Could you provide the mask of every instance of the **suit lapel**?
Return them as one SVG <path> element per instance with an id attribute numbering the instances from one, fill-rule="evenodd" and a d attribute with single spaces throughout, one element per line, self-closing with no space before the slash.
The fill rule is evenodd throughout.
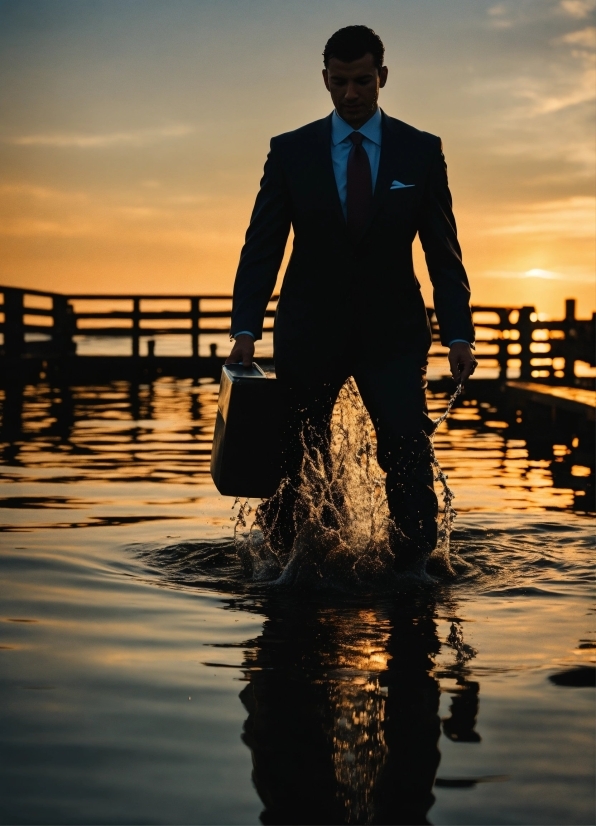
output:
<path id="1" fill-rule="evenodd" d="M 365 232 L 369 229 L 384 201 L 389 197 L 391 184 L 394 179 L 406 182 L 410 182 L 411 172 L 411 158 L 401 134 L 398 121 L 388 118 L 383 111 L 382 116 L 382 139 L 379 165 L 373 198 L 373 203 L 368 223 Z"/>
<path id="2" fill-rule="evenodd" d="M 382 137 L 380 158 L 371 211 L 367 225 L 361 237 L 368 231 L 384 201 L 389 197 L 391 183 L 395 179 L 409 183 L 411 175 L 411 157 L 402 134 L 399 121 L 388 117 L 382 112 Z M 314 172 L 320 176 L 319 183 L 319 193 L 328 204 L 348 236 L 348 231 L 336 183 L 331 152 L 331 130 L 332 114 L 320 121 L 316 139 L 310 146 L 315 156 Z"/>
<path id="3" fill-rule="evenodd" d="M 373 206 L 372 213 L 375 214 L 381 204 L 383 198 L 387 193 L 392 182 L 393 162 L 397 153 L 397 148 L 398 140 L 384 112 L 382 118 L 382 132 L 381 149 L 379 166 L 373 199 Z"/>
<path id="4" fill-rule="evenodd" d="M 348 231 L 336 183 L 331 152 L 331 130 L 332 114 L 320 121 L 320 127 L 316 143 L 316 163 L 315 168 L 320 170 L 320 182 L 323 199 L 327 202 L 341 224 Z"/>

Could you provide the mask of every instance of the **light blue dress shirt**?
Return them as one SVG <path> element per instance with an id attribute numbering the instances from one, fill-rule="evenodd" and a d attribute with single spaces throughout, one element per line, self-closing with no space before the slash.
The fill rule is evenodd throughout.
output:
<path id="1" fill-rule="evenodd" d="M 335 109 L 332 114 L 331 131 L 331 154 L 336 183 L 344 216 L 347 221 L 347 171 L 348 157 L 353 145 L 349 137 L 355 130 L 363 135 L 362 145 L 368 155 L 371 171 L 373 193 L 375 188 L 378 172 L 381 148 L 382 122 L 381 110 L 377 108 L 375 114 L 357 130 L 352 127 L 337 114 Z"/>
<path id="2" fill-rule="evenodd" d="M 376 183 L 379 166 L 381 146 L 382 124 L 381 111 L 378 107 L 373 116 L 362 126 L 356 130 L 340 117 L 335 109 L 332 114 L 331 129 L 331 153 L 335 179 L 344 217 L 347 221 L 347 169 L 348 157 L 353 145 L 349 137 L 355 130 L 363 135 L 362 145 L 367 153 L 371 169 L 373 193 Z M 240 334 L 247 334 L 254 338 L 253 332 L 244 330 L 232 335 L 233 339 Z"/>
<path id="3" fill-rule="evenodd" d="M 349 137 L 356 130 L 363 135 L 362 145 L 367 153 L 370 162 L 373 193 L 375 189 L 379 167 L 382 137 L 382 111 L 378 108 L 372 117 L 357 130 L 351 126 L 339 116 L 335 109 L 332 114 L 331 129 L 331 154 L 335 179 L 344 217 L 347 221 L 347 171 L 348 157 L 353 145 Z M 255 339 L 255 335 L 250 331 L 244 330 L 233 334 L 232 339 L 244 333 Z M 470 343 L 464 340 L 456 339 L 450 342 L 449 346 L 457 342 Z"/>

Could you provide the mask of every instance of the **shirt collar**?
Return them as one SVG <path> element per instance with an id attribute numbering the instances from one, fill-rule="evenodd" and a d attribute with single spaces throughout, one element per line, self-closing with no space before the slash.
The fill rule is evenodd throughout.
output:
<path id="1" fill-rule="evenodd" d="M 337 145 L 347 139 L 352 132 L 357 131 L 376 144 L 381 146 L 382 122 L 382 115 L 379 107 L 370 119 L 357 130 L 356 130 L 340 117 L 335 109 L 332 114 L 332 141 L 333 145 Z"/>

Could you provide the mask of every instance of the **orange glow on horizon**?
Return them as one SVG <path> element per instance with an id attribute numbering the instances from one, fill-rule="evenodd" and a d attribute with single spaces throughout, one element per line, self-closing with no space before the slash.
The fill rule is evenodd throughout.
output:
<path id="1" fill-rule="evenodd" d="M 331 105 L 319 77 L 320 54 L 326 35 L 344 23 L 333 4 L 275 6 L 255 0 L 250 16 L 237 5 L 232 16 L 221 6 L 157 3 L 139 13 L 137 6 L 116 5 L 101 23 L 91 6 L 66 21 L 57 4 L 47 3 L 48 29 L 33 32 L 18 11 L 6 16 L 3 38 L 20 44 L 20 53 L 1 70 L 7 94 L 0 140 L 0 261 L 0 284 L 68 292 L 229 293 L 270 137 L 328 114 Z M 389 79 L 380 104 L 390 114 L 443 137 L 462 248 L 476 304 L 530 304 L 552 317 L 562 317 L 564 298 L 576 297 L 580 318 L 594 310 L 594 157 L 592 138 L 595 27 L 591 26 L 589 0 L 532 2 L 522 8 L 478 4 L 472 12 L 465 2 L 415 4 L 416 8 L 396 7 L 395 13 L 380 0 L 367 4 L 366 21 L 385 39 Z M 433 304 L 422 253 L 417 242 L 414 259 L 427 303 Z M 361 11 L 357 3 L 346 0 L 344 18 Z M 109 48 L 114 60 L 107 66 L 104 52 Z"/>

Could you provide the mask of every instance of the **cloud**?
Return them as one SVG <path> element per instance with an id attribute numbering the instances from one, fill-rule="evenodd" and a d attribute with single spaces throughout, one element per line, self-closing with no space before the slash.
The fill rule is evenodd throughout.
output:
<path id="1" fill-rule="evenodd" d="M 64 238 L 87 237 L 95 234 L 95 227 L 91 222 L 83 220 L 64 220 L 60 221 L 29 218 L 25 217 L 5 222 L 0 229 L 0 236 L 20 238 Z"/>
<path id="2" fill-rule="evenodd" d="M 589 273 L 584 269 L 578 268 L 572 268 L 567 272 L 563 273 L 539 268 L 534 268 L 525 271 L 513 270 L 489 270 L 476 274 L 475 278 L 484 278 L 492 280 L 499 279 L 520 281 L 521 280 L 530 280 L 535 279 L 547 281 L 563 281 L 569 283 L 573 282 L 579 284 L 584 283 L 588 283 L 592 284 L 594 280 L 593 274 Z"/>
<path id="3" fill-rule="evenodd" d="M 539 268 L 532 268 L 521 275 L 522 278 L 537 278 L 545 280 L 561 280 L 564 276 L 558 273 L 546 270 Z"/>
<path id="4" fill-rule="evenodd" d="M 591 25 L 569 32 L 564 31 L 565 23 L 558 23 L 559 34 L 549 40 L 553 48 L 548 60 L 533 60 L 531 49 L 525 62 L 524 70 L 520 71 L 521 64 L 512 64 L 512 71 L 506 71 L 486 77 L 477 76 L 470 87 L 470 91 L 493 98 L 493 105 L 499 103 L 500 97 L 505 110 L 504 115 L 510 119 L 529 118 L 560 111 L 580 103 L 593 101 L 596 94 L 596 57 L 594 53 L 596 46 L 596 26 Z M 501 20 L 508 12 L 503 3 L 489 8 L 488 13 L 492 20 Z M 568 0 L 574 7 L 577 2 L 577 18 L 580 9 L 588 10 L 596 7 L 596 0 Z M 538 26 L 539 21 L 526 19 L 524 24 Z"/>
<path id="5" fill-rule="evenodd" d="M 511 28 L 512 22 L 507 16 L 507 9 L 504 3 L 499 3 L 499 4 L 489 7 L 487 11 L 489 18 L 489 25 L 491 28 L 502 29 Z"/>
<path id="6" fill-rule="evenodd" d="M 53 200 L 68 201 L 80 201 L 88 199 L 87 193 L 63 190 L 23 183 L 16 184 L 6 184 L 0 185 L 0 196 L 25 196 L 23 197 L 43 201 Z"/>
<path id="7" fill-rule="evenodd" d="M 538 116 L 558 112 L 573 106 L 594 100 L 594 93 L 596 76 L 594 70 L 593 62 L 591 61 L 576 78 L 574 83 L 554 94 L 545 93 L 541 83 L 526 81 L 525 89 L 517 91 L 517 98 L 524 98 L 530 102 L 528 116 Z"/>
<path id="8" fill-rule="evenodd" d="M 560 42 L 567 43 L 590 49 L 596 48 L 596 26 L 591 26 L 583 29 L 568 33 L 560 38 Z"/>
<path id="9" fill-rule="evenodd" d="M 543 76 L 523 77 L 517 79 L 517 89 L 513 88 L 511 93 L 517 98 L 526 100 L 531 104 L 526 109 L 526 116 L 533 117 L 558 112 L 583 103 L 592 102 L 596 96 L 596 58 L 594 54 L 596 43 L 596 27 L 587 27 L 580 30 L 571 32 L 554 39 L 552 43 L 565 51 L 551 66 L 550 71 Z"/>
<path id="10" fill-rule="evenodd" d="M 584 18 L 588 16 L 592 10 L 596 9 L 596 0 L 561 0 L 559 7 L 565 13 L 575 18 Z"/>
<path id="11" fill-rule="evenodd" d="M 593 51 L 596 46 L 596 27 L 591 26 L 562 35 L 553 41 L 555 45 L 571 47 L 568 53 L 564 71 L 551 79 L 551 83 L 559 87 L 555 93 L 545 94 L 542 82 L 535 78 L 533 82 L 526 82 L 526 88 L 519 91 L 517 97 L 524 97 L 532 102 L 530 114 L 534 116 L 560 111 L 579 104 L 593 101 L 596 96 L 596 58 Z"/>
<path id="12" fill-rule="evenodd" d="M 568 198 L 532 204 L 525 208 L 514 211 L 507 216 L 508 220 L 504 225 L 493 227 L 486 232 L 490 235 L 546 235 L 563 237 L 567 239 L 594 238 L 594 233 L 596 210 L 596 198 L 589 196 L 576 196 Z"/>
<path id="13" fill-rule="evenodd" d="M 492 270 L 483 273 L 484 276 L 493 279 L 518 279 L 537 278 L 547 280 L 561 280 L 565 278 L 563 274 L 538 268 L 534 268 L 525 272 L 515 271 Z"/>
<path id="14" fill-rule="evenodd" d="M 570 27 L 568 20 L 548 20 L 548 36 L 542 44 L 549 49 L 547 59 L 530 51 L 523 63 L 513 62 L 500 72 L 480 73 L 469 82 L 468 90 L 476 99 L 477 113 L 469 117 L 477 136 L 494 155 L 528 159 L 527 173 L 533 183 L 562 185 L 568 194 L 573 181 L 583 181 L 594 176 L 596 157 L 594 151 L 593 126 L 593 108 L 596 89 L 596 65 L 593 47 L 596 43 L 596 27 L 584 25 Z M 505 43 L 510 35 L 504 33 Z M 485 106 L 490 99 L 490 110 Z M 533 21 L 524 21 L 528 27 Z"/>
<path id="15" fill-rule="evenodd" d="M 61 148 L 105 148 L 115 146 L 144 146 L 172 138 L 184 137 L 195 130 L 190 126 L 183 124 L 176 124 L 164 127 L 97 134 L 69 133 L 35 134 L 10 138 L 6 138 L 5 142 L 20 146 L 43 146 Z"/>
<path id="16" fill-rule="evenodd" d="M 70 239 L 101 239 L 111 244 L 172 247 L 202 249 L 219 245 L 241 247 L 247 206 L 241 199 L 206 193 L 188 194 L 181 192 L 171 194 L 160 189 L 146 189 L 141 187 L 123 192 L 80 193 L 20 182 L 0 186 L 0 238 L 61 240 Z"/>

